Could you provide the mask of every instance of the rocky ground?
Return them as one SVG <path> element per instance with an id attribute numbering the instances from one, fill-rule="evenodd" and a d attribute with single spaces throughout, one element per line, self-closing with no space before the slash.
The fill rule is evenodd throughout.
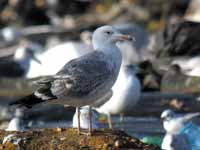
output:
<path id="1" fill-rule="evenodd" d="M 52 129 L 44 129 L 36 131 L 18 132 L 7 132 L 3 130 L 0 130 L 0 149 L 5 150 L 47 150 L 47 149 L 52 150 L 78 150 L 76 149 L 85 150 L 92 150 L 96 149 L 103 150 L 116 150 L 120 149 L 125 150 L 125 149 L 134 150 L 157 150 L 161 149 L 158 146 L 146 144 L 143 143 L 137 139 L 128 135 L 122 131 L 115 131 L 107 129 L 96 130 L 91 137 L 84 134 L 79 135 L 76 129 L 70 128 L 63 129 L 59 128 L 54 128 Z"/>

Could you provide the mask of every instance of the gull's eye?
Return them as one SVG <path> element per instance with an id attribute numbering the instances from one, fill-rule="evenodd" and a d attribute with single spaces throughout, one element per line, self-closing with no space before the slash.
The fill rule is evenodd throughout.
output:
<path id="1" fill-rule="evenodd" d="M 111 31 L 105 31 L 105 33 L 109 35 L 113 34 L 113 32 Z"/>

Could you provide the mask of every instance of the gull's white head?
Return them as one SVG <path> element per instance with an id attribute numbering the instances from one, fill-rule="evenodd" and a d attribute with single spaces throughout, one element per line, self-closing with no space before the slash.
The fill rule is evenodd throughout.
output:
<path id="1" fill-rule="evenodd" d="M 94 49 L 98 50 L 96 49 L 101 49 L 103 47 L 109 47 L 110 45 L 114 45 L 119 41 L 128 40 L 132 40 L 132 37 L 131 36 L 122 34 L 113 27 L 108 25 L 107 25 L 100 27 L 95 30 L 92 37 L 92 41 L 94 48 Z"/>
<path id="2" fill-rule="evenodd" d="M 164 111 L 163 111 L 161 115 L 161 119 L 164 121 L 169 121 L 174 118 L 175 113 L 173 113 L 175 112 L 169 109 L 168 109 Z"/>

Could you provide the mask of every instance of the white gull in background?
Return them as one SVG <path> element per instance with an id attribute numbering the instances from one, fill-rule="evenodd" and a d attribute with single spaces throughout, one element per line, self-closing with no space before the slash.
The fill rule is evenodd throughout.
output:
<path id="1" fill-rule="evenodd" d="M 134 108 L 140 98 L 141 90 L 141 84 L 136 74 L 138 70 L 137 65 L 136 67 L 135 63 L 141 61 L 142 57 L 142 53 L 139 50 L 143 48 L 142 44 L 145 44 L 144 45 L 148 43 L 146 38 L 142 38 L 140 34 L 139 35 L 141 29 L 139 29 L 136 25 L 128 24 L 121 24 L 123 25 L 116 26 L 122 33 L 126 33 L 130 32 L 134 35 L 134 32 L 139 39 L 139 43 L 137 43 L 137 39 L 136 37 L 136 41 L 122 41 L 117 43 L 117 45 L 121 51 L 122 55 L 122 63 L 119 74 L 117 80 L 112 88 L 113 94 L 111 98 L 105 103 L 100 106 L 100 107 L 96 109 L 99 113 L 104 113 L 108 115 L 109 127 L 112 128 L 112 124 L 111 115 L 115 115 L 117 114 L 122 116 L 120 121 L 123 121 L 123 115 L 129 110 Z"/>
<path id="2" fill-rule="evenodd" d="M 39 53 L 36 55 L 39 60 L 41 61 L 41 65 L 40 65 L 34 61 L 31 61 L 30 68 L 29 72 L 27 74 L 27 78 L 32 78 L 40 76 L 50 75 L 54 75 L 55 74 L 67 63 L 73 59 L 77 58 L 81 56 L 90 52 L 94 51 L 93 46 L 92 48 L 91 40 L 88 41 L 88 39 L 91 39 L 90 35 L 91 34 L 87 32 L 83 32 L 81 35 L 81 37 L 82 41 L 70 41 L 59 44 L 58 45 L 51 48 L 42 53 Z"/>
<path id="3" fill-rule="evenodd" d="M 26 76 L 27 71 L 28 72 L 30 65 L 31 59 L 39 64 L 40 64 L 40 62 L 35 56 L 35 49 L 39 49 L 38 48 L 36 45 L 36 44 L 29 42 L 22 42 L 20 45 L 20 46 L 16 51 L 13 58 L 8 59 L 4 59 L 0 60 L 0 69 L 1 71 L 0 76 L 3 77 L 22 77 Z"/>
<path id="4" fill-rule="evenodd" d="M 84 106 L 80 108 L 80 127 L 84 129 L 88 129 L 89 127 L 89 112 L 90 114 L 89 109 L 90 109 L 89 106 Z M 95 129 L 99 128 L 98 127 L 97 122 L 96 124 L 98 117 L 97 111 L 96 113 L 95 110 L 92 110 L 92 127 Z M 76 111 L 73 117 L 73 120 L 72 127 L 77 128 L 78 128 L 78 111 Z"/>
<path id="5" fill-rule="evenodd" d="M 200 75 L 200 56 L 195 56 L 193 57 L 187 57 L 177 58 L 171 62 L 173 63 L 171 64 L 176 64 L 180 66 L 181 70 L 182 73 L 189 76 L 194 76 L 199 77 Z"/>
<path id="6" fill-rule="evenodd" d="M 136 70 L 135 66 L 131 65 L 122 64 L 117 80 L 113 87 L 112 86 L 113 93 L 112 97 L 106 102 L 98 108 L 97 109 L 98 112 L 100 113 L 104 113 L 108 115 L 109 123 L 109 127 L 112 128 L 111 118 L 111 115 L 115 115 L 117 114 L 123 116 L 128 110 L 133 109 L 135 105 L 136 105 L 140 98 L 141 90 L 141 85 L 139 80 L 135 74 Z"/>
<path id="7" fill-rule="evenodd" d="M 118 75 L 121 64 L 122 58 L 120 50 L 117 48 L 116 44 L 118 41 L 129 40 L 133 39 L 130 36 L 124 35 L 120 33 L 114 28 L 110 26 L 102 26 L 94 31 L 92 38 L 93 48 L 94 46 L 95 51 L 82 56 L 67 63 L 57 74 L 50 76 L 42 78 L 36 82 L 42 86 L 40 88 L 30 95 L 19 100 L 12 102 L 11 105 L 18 105 L 22 106 L 31 107 L 37 104 L 46 102 L 52 103 L 56 103 L 66 105 L 76 106 L 79 113 L 79 107 L 86 105 L 91 105 L 100 99 L 110 91 L 116 80 Z M 80 133 L 80 118 L 78 118 L 78 130 Z M 91 133 L 92 129 L 91 123 L 88 132 Z M 89 121 L 91 122 L 91 116 Z"/>
<path id="8" fill-rule="evenodd" d="M 182 129 L 184 128 L 186 124 L 196 117 L 200 116 L 200 113 L 191 113 L 184 115 L 179 115 L 175 114 L 172 110 L 168 109 L 162 112 L 164 113 L 161 114 L 161 118 L 163 121 L 163 126 L 166 131 L 166 134 L 164 138 L 163 137 L 162 148 L 165 149 L 173 150 L 177 149 L 176 146 L 183 146 L 188 147 L 189 144 L 185 136 L 181 134 L 181 135 L 179 134 L 181 130 Z M 181 142 L 181 145 L 178 145 L 180 144 Z M 179 144 L 177 144 L 178 142 Z M 183 145 L 184 144 L 186 145 Z"/>

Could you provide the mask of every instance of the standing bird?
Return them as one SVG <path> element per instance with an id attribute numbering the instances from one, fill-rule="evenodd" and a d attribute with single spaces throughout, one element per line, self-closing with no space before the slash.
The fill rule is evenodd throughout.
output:
<path id="1" fill-rule="evenodd" d="M 118 75 L 122 60 L 121 51 L 117 48 L 116 44 L 118 41 L 129 40 L 133 39 L 130 36 L 119 33 L 116 29 L 111 26 L 106 25 L 98 28 L 94 31 L 92 38 L 93 48 L 94 46 L 95 51 L 82 56 L 69 62 L 56 74 L 51 76 L 45 77 L 36 82 L 42 86 L 32 94 L 26 97 L 11 103 L 11 105 L 20 105 L 28 107 L 32 107 L 36 104 L 45 102 L 62 104 L 69 106 L 69 105 L 77 107 L 78 113 L 78 130 L 80 133 L 80 114 L 79 107 L 86 105 L 91 105 L 99 100 L 110 91 L 116 80 Z M 91 134 L 92 130 L 91 123 L 91 116 L 90 121 L 89 133 Z"/>
<path id="2" fill-rule="evenodd" d="M 102 105 L 98 108 L 96 110 L 100 113 L 104 113 L 108 115 L 108 119 L 109 127 L 112 128 L 112 124 L 111 115 L 121 114 L 121 118 L 120 121 L 123 122 L 123 117 L 125 112 L 133 108 L 136 104 L 140 98 L 141 90 L 141 85 L 139 80 L 135 74 L 136 72 L 136 67 L 132 65 L 128 64 L 122 64 L 117 80 L 113 87 L 112 86 L 113 93 L 112 97 Z"/>

